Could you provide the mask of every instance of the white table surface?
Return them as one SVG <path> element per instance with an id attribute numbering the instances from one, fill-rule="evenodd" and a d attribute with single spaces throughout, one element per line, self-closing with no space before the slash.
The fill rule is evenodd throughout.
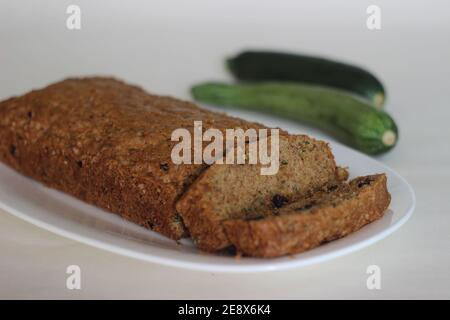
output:
<path id="1" fill-rule="evenodd" d="M 105 252 L 47 232 L 0 211 L 0 298 L 151 298 L 155 299 L 174 298 L 186 299 L 203 298 L 248 299 L 356 298 L 450 298 L 450 18 L 450 1 L 440 1 L 340 1 L 206 1 L 131 1 L 36 1 L 1 0 L 0 5 L 0 100 L 72 75 L 110 74 L 142 86 L 149 91 L 188 99 L 188 86 L 197 81 L 229 78 L 222 66 L 223 58 L 244 48 L 275 48 L 327 55 L 360 64 L 376 71 L 388 88 L 389 97 L 387 109 L 399 123 L 401 135 L 398 147 L 378 159 L 394 168 L 412 184 L 417 196 L 417 205 L 414 215 L 401 229 L 382 241 L 358 252 L 321 264 L 288 271 L 254 274 L 215 274 L 177 269 L 143 262 Z M 69 4 L 78 4 L 82 11 L 82 30 L 70 31 L 65 28 L 66 9 Z M 366 9 L 369 4 L 378 4 L 382 11 L 382 30 L 370 31 L 365 27 Z M 66 266 L 78 264 L 82 270 L 82 290 L 66 290 Z M 381 267 L 382 290 L 368 290 L 366 286 L 366 267 L 373 264 Z"/>

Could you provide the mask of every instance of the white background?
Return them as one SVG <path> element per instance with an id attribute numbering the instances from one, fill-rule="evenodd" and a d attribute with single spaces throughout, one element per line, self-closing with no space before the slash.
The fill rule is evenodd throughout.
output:
<path id="1" fill-rule="evenodd" d="M 245 1 L 241 0 L 139 1 L 0 1 L 0 99 L 23 93 L 69 76 L 99 74 L 113 75 L 139 85 L 152 92 L 189 99 L 188 87 L 197 81 L 230 79 L 222 64 L 223 58 L 246 48 L 282 49 L 330 56 L 362 65 L 374 71 L 386 84 L 389 93 L 387 109 L 399 123 L 401 137 L 397 148 L 378 159 L 394 168 L 412 184 L 417 194 L 417 208 L 410 221 L 390 237 L 368 248 L 336 260 L 295 270 L 260 274 L 229 275 L 187 271 L 142 262 L 101 251 L 43 231 L 4 212 L 0 212 L 0 298 L 267 298 L 450 298 L 450 54 L 450 1 L 411 1 L 350 0 L 344 1 Z M 65 10 L 69 4 L 78 4 L 82 11 L 82 30 L 67 31 Z M 82 268 L 82 290 L 67 291 L 65 268 L 73 263 Z M 382 12 L 382 31 L 371 31 L 366 28 L 366 8 L 371 4 L 380 5 Z M 369 291 L 366 287 L 366 267 L 372 264 L 380 265 L 382 273 L 382 290 Z"/>

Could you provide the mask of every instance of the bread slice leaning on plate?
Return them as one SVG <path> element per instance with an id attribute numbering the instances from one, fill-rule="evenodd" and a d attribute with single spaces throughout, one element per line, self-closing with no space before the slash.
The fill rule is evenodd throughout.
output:
<path id="1" fill-rule="evenodd" d="M 341 238 L 382 217 L 390 202 L 390 196 L 386 187 L 386 178 L 385 174 L 380 174 L 355 178 L 348 183 L 344 182 L 326 190 L 314 193 L 277 210 L 272 210 L 272 214 L 260 219 L 242 219 L 228 220 L 223 223 L 226 236 L 233 245 L 241 252 L 247 255 L 261 257 L 274 257 L 302 252 L 336 239 Z"/>

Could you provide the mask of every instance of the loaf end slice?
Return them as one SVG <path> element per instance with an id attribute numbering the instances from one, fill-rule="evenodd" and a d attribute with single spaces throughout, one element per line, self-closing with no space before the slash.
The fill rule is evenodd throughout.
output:
<path id="1" fill-rule="evenodd" d="M 343 183 L 331 190 L 319 192 L 284 207 L 279 210 L 274 211 L 274 215 L 263 219 L 246 219 L 228 220 L 223 223 L 226 236 L 239 252 L 249 256 L 260 257 L 275 257 L 303 252 L 327 242 L 343 237 L 382 217 L 389 205 L 391 198 L 386 185 L 387 180 L 384 174 L 374 175 L 356 178 L 348 183 Z"/>

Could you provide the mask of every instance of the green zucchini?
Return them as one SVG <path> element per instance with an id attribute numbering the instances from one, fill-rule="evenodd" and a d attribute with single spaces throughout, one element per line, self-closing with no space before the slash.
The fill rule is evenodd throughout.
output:
<path id="1" fill-rule="evenodd" d="M 194 86 L 191 91 L 194 99 L 206 103 L 222 106 L 228 106 L 259 111 L 314 125 L 334 135 L 337 139 L 350 146 L 368 154 L 380 154 L 392 148 L 396 143 L 398 136 L 398 130 L 394 121 L 386 112 L 378 110 L 368 104 L 341 91 L 327 88 L 307 85 L 287 83 L 276 83 L 234 84 L 214 83 L 210 82 Z"/>
<path id="2" fill-rule="evenodd" d="M 227 60 L 227 65 L 231 72 L 237 79 L 247 81 L 278 81 L 299 82 L 326 86 L 348 91 L 358 95 L 368 100 L 376 107 L 380 109 L 383 107 L 385 99 L 385 90 L 381 82 L 371 73 L 359 67 L 327 59 L 302 55 L 285 53 L 258 51 L 245 51 L 233 58 Z"/>

